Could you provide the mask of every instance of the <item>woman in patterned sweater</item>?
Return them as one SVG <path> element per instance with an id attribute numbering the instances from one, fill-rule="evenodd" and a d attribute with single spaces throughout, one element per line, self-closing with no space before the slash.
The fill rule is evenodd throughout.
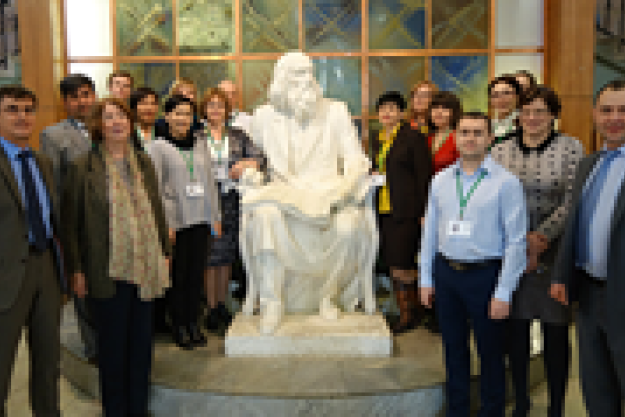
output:
<path id="1" fill-rule="evenodd" d="M 520 109 L 520 130 L 507 141 L 493 148 L 491 152 L 494 160 L 519 177 L 524 186 L 529 215 L 528 250 L 528 267 L 513 298 L 510 318 L 508 326 L 509 359 L 516 400 L 515 417 L 527 416 L 530 408 L 527 383 L 527 371 L 530 353 L 530 325 L 533 320 L 540 320 L 544 338 L 544 359 L 550 395 L 549 417 L 562 417 L 569 367 L 570 350 L 568 329 L 570 315 L 568 309 L 551 298 L 549 294 L 551 271 L 557 245 L 570 205 L 574 177 L 578 164 L 584 155 L 582 143 L 555 130 L 553 126 L 560 113 L 559 97 L 549 88 L 541 86 L 528 91 L 522 99 Z"/>

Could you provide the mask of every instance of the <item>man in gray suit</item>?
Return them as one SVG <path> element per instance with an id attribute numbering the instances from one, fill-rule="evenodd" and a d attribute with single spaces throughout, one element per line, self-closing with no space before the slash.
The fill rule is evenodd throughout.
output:
<path id="1" fill-rule="evenodd" d="M 0 93 L 0 417 L 6 417 L 6 405 L 14 362 L 23 328 L 28 328 L 26 332 L 30 354 L 30 397 L 33 416 L 60 417 L 58 384 L 60 375 L 60 316 L 63 291 L 67 289 L 61 269 L 60 252 L 56 242 L 56 234 L 59 228 L 56 206 L 51 162 L 44 156 L 32 151 L 29 146 L 29 140 L 34 128 L 36 103 L 35 94 L 21 86 L 2 86 Z"/>
<path id="2" fill-rule="evenodd" d="M 551 293 L 552 297 L 564 304 L 575 301 L 579 303 L 577 326 L 579 346 L 581 385 L 589 417 L 622 417 L 625 394 L 625 332 L 623 322 L 625 318 L 625 190 L 622 185 L 625 178 L 625 81 L 614 81 L 603 87 L 595 98 L 594 119 L 596 127 L 603 140 L 603 149 L 587 157 L 580 163 L 574 185 L 573 202 L 555 265 Z"/>
<path id="3" fill-rule="evenodd" d="M 52 160 L 57 201 L 61 202 L 61 193 L 68 165 L 79 156 L 89 151 L 92 145 L 86 125 L 87 120 L 93 108 L 96 98 L 95 85 L 91 78 L 81 74 L 73 74 L 65 77 L 60 84 L 60 91 L 67 118 L 59 123 L 49 127 L 42 131 L 40 138 L 40 151 Z M 97 355 L 95 332 L 90 322 L 86 300 L 74 297 L 74 305 L 78 319 L 79 329 L 85 348 L 85 355 L 89 360 L 94 361 Z"/>

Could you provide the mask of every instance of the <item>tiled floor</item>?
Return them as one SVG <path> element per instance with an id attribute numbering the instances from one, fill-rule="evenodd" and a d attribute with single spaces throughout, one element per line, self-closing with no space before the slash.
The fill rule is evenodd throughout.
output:
<path id="1" fill-rule="evenodd" d="M 31 415 L 28 403 L 28 353 L 25 342 L 20 347 L 12 381 L 12 387 L 8 405 L 8 417 L 30 417 Z M 64 417 L 96 417 L 100 416 L 99 404 L 74 388 L 64 379 L 62 379 L 60 390 L 61 406 Z M 574 343 L 573 367 L 566 404 L 566 417 L 585 417 L 586 413 L 584 410 L 580 392 L 577 365 L 577 350 Z M 545 383 L 534 391 L 532 397 L 534 407 L 530 417 L 543 417 L 547 415 L 548 399 L 548 393 Z"/>

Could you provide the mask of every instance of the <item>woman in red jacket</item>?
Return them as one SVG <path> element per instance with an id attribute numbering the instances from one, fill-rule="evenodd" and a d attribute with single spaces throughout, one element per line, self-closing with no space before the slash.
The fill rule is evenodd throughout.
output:
<path id="1" fill-rule="evenodd" d="M 428 141 L 433 161 L 434 173 L 437 173 L 448 166 L 454 163 L 459 156 L 455 142 L 455 130 L 457 122 L 462 114 L 462 106 L 458 98 L 452 93 L 444 91 L 435 94 L 432 99 L 428 112 L 428 116 L 429 132 Z"/>

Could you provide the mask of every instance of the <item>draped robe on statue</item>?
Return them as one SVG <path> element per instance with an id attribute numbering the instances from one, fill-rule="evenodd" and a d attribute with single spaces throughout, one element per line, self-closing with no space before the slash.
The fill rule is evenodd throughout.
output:
<path id="1" fill-rule="evenodd" d="M 375 310 L 372 281 L 373 267 L 378 245 L 377 230 L 371 196 L 369 174 L 370 163 L 363 151 L 345 103 L 321 98 L 310 121 L 302 123 L 278 111 L 271 105 L 260 106 L 254 114 L 251 125 L 251 136 L 256 145 L 263 149 L 268 161 L 268 183 L 245 190 L 242 198 L 241 251 L 248 275 L 248 296 L 243 311 L 250 315 L 256 295 L 264 296 L 263 286 L 272 284 L 272 276 L 262 276 L 267 273 L 264 254 L 271 254 L 284 272 L 284 284 L 277 292 L 286 312 L 317 312 L 321 298 L 327 298 L 350 311 L 359 299 L 364 301 L 365 310 L 372 314 Z"/>

